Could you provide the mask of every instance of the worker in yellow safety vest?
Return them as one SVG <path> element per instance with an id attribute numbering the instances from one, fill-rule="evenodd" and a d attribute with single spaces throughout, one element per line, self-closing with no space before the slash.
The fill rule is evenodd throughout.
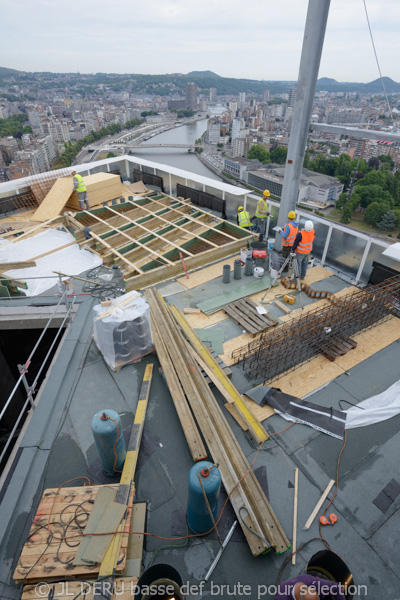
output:
<path id="1" fill-rule="evenodd" d="M 251 231 L 252 227 L 252 225 L 249 212 L 245 211 L 243 206 L 239 206 L 238 209 L 237 219 L 237 223 L 240 227 L 248 230 Z"/>
<path id="2" fill-rule="evenodd" d="M 82 211 L 85 207 L 90 210 L 90 207 L 87 195 L 87 191 L 86 187 L 84 183 L 83 177 L 74 170 L 72 173 L 73 179 L 74 191 L 78 192 L 79 200 L 79 204 Z"/>
<path id="3" fill-rule="evenodd" d="M 266 219 L 270 214 L 268 211 L 267 200 L 270 196 L 269 190 L 264 190 L 262 199 L 258 201 L 255 214 L 256 222 L 254 231 L 260 234 L 259 241 L 262 242 L 265 235 L 266 225 Z"/>
<path id="4" fill-rule="evenodd" d="M 298 223 L 296 220 L 296 215 L 294 211 L 290 211 L 288 214 L 289 221 L 284 227 L 279 229 L 278 232 L 280 233 L 282 240 L 281 239 L 282 247 L 282 256 L 286 259 L 289 255 L 292 247 L 295 241 L 296 236 L 298 232 Z"/>
<path id="5" fill-rule="evenodd" d="M 300 278 L 302 281 L 305 278 L 308 264 L 309 256 L 313 248 L 313 242 L 315 238 L 315 233 L 312 221 L 306 221 L 303 229 L 297 233 L 292 249 L 292 257 L 296 256 Z"/>

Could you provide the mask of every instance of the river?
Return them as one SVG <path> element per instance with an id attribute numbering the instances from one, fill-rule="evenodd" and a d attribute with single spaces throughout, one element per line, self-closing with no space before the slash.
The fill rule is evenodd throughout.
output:
<path id="1" fill-rule="evenodd" d="M 169 148 L 161 149 L 156 149 L 152 148 L 147 151 L 143 150 L 138 151 L 137 155 L 148 160 L 187 170 L 207 177 L 221 181 L 219 177 L 210 170 L 193 154 L 184 149 L 175 149 Z M 200 138 L 207 128 L 207 118 L 188 125 L 183 125 L 160 134 L 141 144 L 141 148 L 147 144 L 161 143 L 170 144 L 190 144 L 194 143 L 196 139 Z M 217 106 L 215 107 L 209 107 L 208 114 L 221 114 L 226 107 Z"/>

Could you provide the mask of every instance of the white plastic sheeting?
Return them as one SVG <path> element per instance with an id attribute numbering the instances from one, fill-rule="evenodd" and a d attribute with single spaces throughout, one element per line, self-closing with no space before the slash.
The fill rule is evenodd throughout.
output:
<path id="1" fill-rule="evenodd" d="M 136 291 L 132 291 L 113 300 L 110 308 L 106 309 L 99 304 L 93 307 L 94 327 L 94 339 L 106 362 L 114 372 L 126 365 L 139 362 L 146 355 L 154 351 L 150 319 L 150 309 L 144 298 Z"/>
<path id="2" fill-rule="evenodd" d="M 383 392 L 368 399 L 358 404 L 357 407 L 352 407 L 346 411 L 347 415 L 345 428 L 348 429 L 374 424 L 388 419 L 400 414 L 400 380 Z"/>
<path id="3" fill-rule="evenodd" d="M 35 278 L 25 280 L 29 288 L 22 291 L 28 296 L 36 296 L 56 285 L 58 279 L 41 279 L 41 277 L 54 276 L 54 271 L 59 271 L 68 275 L 78 275 L 89 269 L 99 266 L 102 262 L 98 256 L 86 250 L 80 250 L 77 244 L 61 250 L 56 251 L 36 261 L 36 267 L 8 271 L 6 275 L 23 281 L 27 278 Z M 0 263 L 27 261 L 72 242 L 74 238 L 66 232 L 55 229 L 50 229 L 26 239 L 8 244 L 0 248 Z"/>

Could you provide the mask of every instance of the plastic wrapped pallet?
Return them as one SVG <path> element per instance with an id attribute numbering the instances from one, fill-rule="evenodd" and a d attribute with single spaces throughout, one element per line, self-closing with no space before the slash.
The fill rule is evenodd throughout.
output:
<path id="1" fill-rule="evenodd" d="M 94 326 L 94 339 L 106 362 L 112 370 L 117 371 L 125 365 L 138 362 L 146 355 L 154 351 L 150 321 L 150 311 L 147 303 L 137 291 L 132 291 L 112 301 L 111 306 L 106 308 L 98 304 L 93 308 Z"/>

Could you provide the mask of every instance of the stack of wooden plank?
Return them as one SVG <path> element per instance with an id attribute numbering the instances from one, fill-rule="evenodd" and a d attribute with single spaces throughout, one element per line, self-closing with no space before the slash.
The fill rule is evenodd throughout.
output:
<path id="1" fill-rule="evenodd" d="M 271 316 L 265 310 L 265 314 L 260 314 L 257 310 L 258 305 L 249 298 L 245 298 L 229 304 L 223 307 L 224 312 L 241 327 L 253 337 L 269 328 L 277 325 L 278 321 Z"/>
<path id="2" fill-rule="evenodd" d="M 91 208 L 101 205 L 104 202 L 120 198 L 122 191 L 122 185 L 119 175 L 104 173 L 98 173 L 96 174 L 84 177 L 84 182 L 87 189 L 88 200 Z M 73 192 L 67 203 L 67 209 L 80 210 L 78 192 Z"/>
<path id="3" fill-rule="evenodd" d="M 219 389 L 225 389 L 225 395 L 230 394 L 243 418 L 248 417 L 249 430 L 257 441 L 265 441 L 268 436 L 261 426 L 243 405 L 241 398 L 231 383 L 215 365 L 214 359 L 187 324 L 183 316 L 174 306 L 170 310 L 156 290 L 147 290 L 146 297 L 151 310 L 154 344 L 171 392 L 189 447 L 195 435 L 201 441 L 200 430 L 206 442 L 213 461 L 219 464 L 222 480 L 227 491 L 252 553 L 256 556 L 274 548 L 277 553 L 285 552 L 291 546 L 262 489 L 212 392 L 203 377 L 199 363 L 214 380 L 219 382 Z"/>

